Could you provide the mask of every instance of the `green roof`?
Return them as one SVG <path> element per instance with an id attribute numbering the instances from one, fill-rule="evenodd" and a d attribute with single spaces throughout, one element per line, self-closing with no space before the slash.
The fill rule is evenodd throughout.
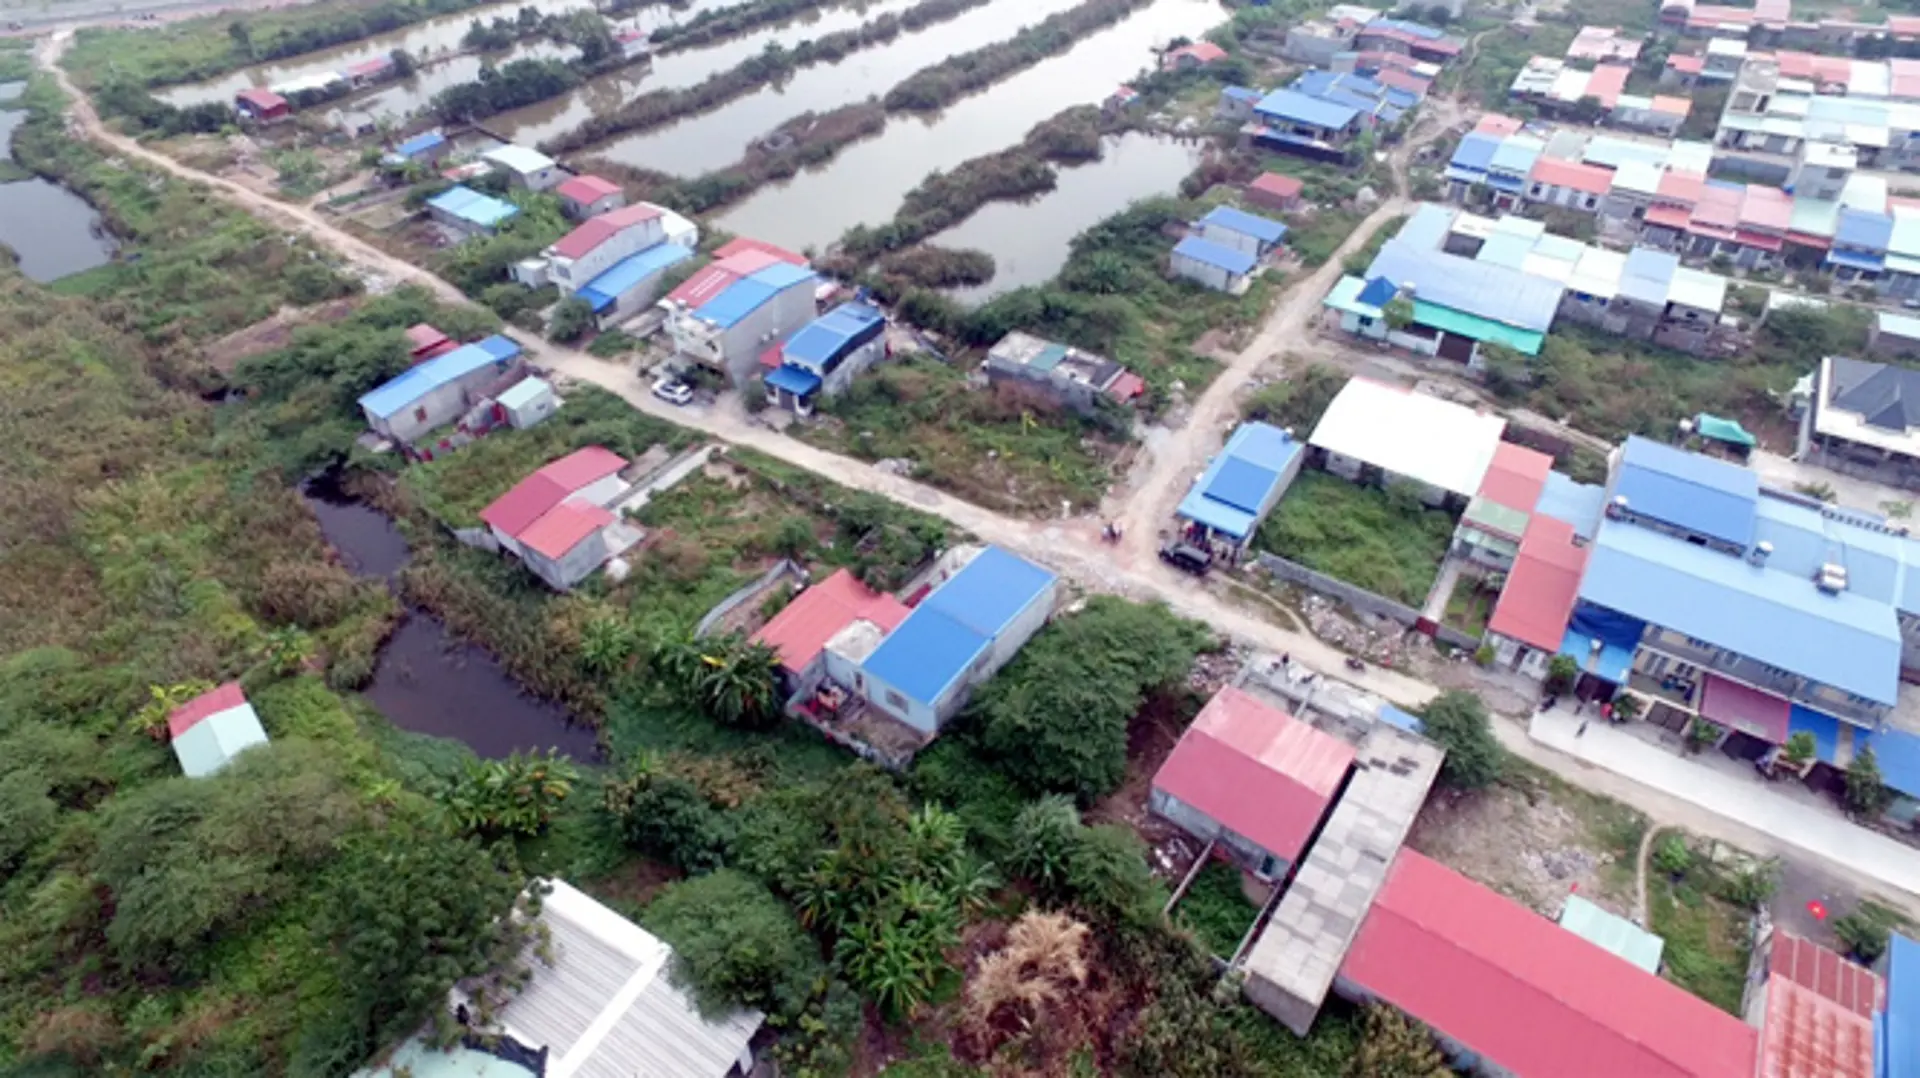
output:
<path id="1" fill-rule="evenodd" d="M 1446 307 L 1415 299 L 1413 321 L 1426 326 L 1483 342 L 1499 344 L 1528 355 L 1538 355 L 1544 341 L 1544 333 L 1521 329 Z"/>
<path id="2" fill-rule="evenodd" d="M 1559 926 L 1651 973 L 1658 973 L 1665 944 L 1661 938 L 1577 895 L 1569 895 L 1559 918 Z"/>
<path id="3" fill-rule="evenodd" d="M 1379 318 L 1383 317 L 1383 309 L 1359 301 L 1358 297 L 1367 285 L 1360 277 L 1348 275 L 1343 277 L 1337 282 L 1324 301 L 1323 305 L 1336 310 L 1365 317 Z"/>
<path id="4" fill-rule="evenodd" d="M 1751 449 L 1757 446 L 1757 439 L 1743 428 L 1738 421 L 1715 416 L 1704 412 L 1697 414 L 1694 418 L 1695 431 L 1702 437 Z"/>
<path id="5" fill-rule="evenodd" d="M 1487 498 L 1476 496 L 1469 504 L 1463 518 L 1464 522 L 1501 535 L 1517 538 L 1523 535 L 1529 520 L 1529 514 L 1494 502 Z"/>

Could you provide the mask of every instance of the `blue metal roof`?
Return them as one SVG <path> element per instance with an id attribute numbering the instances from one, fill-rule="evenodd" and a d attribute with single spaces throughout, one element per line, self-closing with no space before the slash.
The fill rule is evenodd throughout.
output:
<path id="1" fill-rule="evenodd" d="M 1826 563 L 1840 564 L 1848 570 L 1848 591 L 1876 601 L 1896 605 L 1900 599 L 1906 562 L 1915 556 L 1914 542 L 1853 521 L 1845 511 L 1835 508 L 1822 509 L 1764 494 L 1758 499 L 1754 540 L 1773 544 L 1767 565 L 1774 570 L 1812 579 Z"/>
<path id="2" fill-rule="evenodd" d="M 1629 511 L 1705 536 L 1745 548 L 1753 541 L 1759 489 L 1757 473 L 1722 460 L 1686 452 L 1636 435 L 1629 437 L 1621 454 L 1613 486 L 1613 497 L 1626 497 Z"/>
<path id="3" fill-rule="evenodd" d="M 592 279 L 577 293 L 591 304 L 598 313 L 615 304 L 620 296 L 674 265 L 691 257 L 692 250 L 681 244 L 660 243 L 625 258 Z"/>
<path id="4" fill-rule="evenodd" d="M 808 267 L 782 261 L 767 266 L 751 274 L 748 279 L 759 281 L 779 289 L 783 289 L 815 278 L 816 274 Z"/>
<path id="5" fill-rule="evenodd" d="M 1619 643 L 1596 637 L 1570 625 L 1564 634 L 1558 653 L 1573 659 L 1578 663 L 1580 669 L 1617 684 L 1626 682 L 1633 658 L 1634 650 Z M 1597 654 L 1594 648 L 1596 640 L 1600 645 Z"/>
<path id="6" fill-rule="evenodd" d="M 733 283 L 697 309 L 698 316 L 722 328 L 729 328 L 741 321 L 773 297 L 787 288 L 815 278 L 811 270 L 781 261 Z"/>
<path id="7" fill-rule="evenodd" d="M 846 351 L 870 340 L 885 324 L 885 314 L 868 304 L 850 300 L 833 309 L 797 331 L 783 346 L 783 358 L 787 363 L 812 368 L 817 371 Z"/>
<path id="8" fill-rule="evenodd" d="M 1679 258 L 1672 253 L 1644 247 L 1636 247 L 1627 254 L 1619 287 L 1619 294 L 1640 302 L 1665 307 L 1673 278 L 1679 266 Z"/>
<path id="9" fill-rule="evenodd" d="M 783 364 L 768 373 L 765 377 L 765 381 L 768 386 L 802 397 L 812 394 L 822 386 L 823 380 L 817 373 L 791 365 Z"/>
<path id="10" fill-rule="evenodd" d="M 1254 257 L 1245 253 L 1205 239 L 1196 235 L 1189 235 L 1181 240 L 1174 249 L 1175 253 L 1223 270 L 1235 275 L 1243 275 L 1251 271 L 1257 262 Z"/>
<path id="11" fill-rule="evenodd" d="M 1920 1075 L 1920 943 L 1897 932 L 1892 936 L 1887 969 L 1887 1007 L 1880 1019 L 1879 1043 L 1875 1054 L 1878 1078 L 1915 1078 Z"/>
<path id="12" fill-rule="evenodd" d="M 1251 422 L 1240 425 L 1183 499 L 1176 514 L 1238 539 L 1246 539 L 1259 523 L 1258 510 L 1300 452 L 1302 444 L 1268 423 Z"/>
<path id="13" fill-rule="evenodd" d="M 519 352 L 519 347 L 499 336 L 485 342 L 463 346 L 417 365 L 359 398 L 359 404 L 376 417 L 388 418 L 400 412 L 431 391 L 484 367 L 503 362 Z M 504 355 L 495 354 L 500 347 L 492 342 L 503 342 L 512 350 Z"/>
<path id="14" fill-rule="evenodd" d="M 1334 130 L 1343 129 L 1354 121 L 1358 115 L 1358 110 L 1290 89 L 1280 89 L 1267 94 L 1255 107 L 1256 112 L 1281 121 Z"/>
<path id="15" fill-rule="evenodd" d="M 518 213 L 518 208 L 507 202 L 481 193 L 463 185 L 456 185 L 427 201 L 429 206 L 455 217 L 482 227 L 491 228 Z"/>
<path id="16" fill-rule="evenodd" d="M 1232 207 L 1222 205 L 1213 209 L 1201 219 L 1202 224 L 1217 225 L 1270 244 L 1281 242 L 1287 232 L 1287 226 L 1280 222 Z"/>
<path id="17" fill-rule="evenodd" d="M 893 686 L 908 698 L 930 706 L 991 644 L 990 638 L 935 610 L 915 610 L 895 628 L 861 666 L 868 675 Z"/>
<path id="18" fill-rule="evenodd" d="M 1835 244 L 1882 253 L 1886 252 L 1893 230 L 1893 219 L 1889 214 L 1844 207 L 1839 212 L 1834 239 Z"/>
<path id="19" fill-rule="evenodd" d="M 1368 270 L 1367 277 L 1384 277 L 1400 286 L 1413 286 L 1416 299 L 1526 330 L 1545 333 L 1553 322 L 1564 288 L 1559 283 L 1496 264 L 1485 263 L 1409 242 L 1407 229 L 1416 224 L 1417 217 L 1383 247 Z"/>
<path id="20" fill-rule="evenodd" d="M 1418 717 L 1389 704 L 1383 703 L 1377 716 L 1379 720 L 1397 728 L 1418 734 L 1424 734 L 1424 721 Z"/>
<path id="21" fill-rule="evenodd" d="M 1893 726 L 1886 726 L 1876 730 L 1855 729 L 1855 746 L 1867 745 L 1873 749 L 1877 764 L 1887 785 L 1911 796 L 1920 797 L 1920 736 Z"/>
<path id="22" fill-rule="evenodd" d="M 1829 263 L 1867 271 L 1879 271 L 1884 269 L 1884 256 L 1880 254 L 1865 254 L 1842 250 L 1837 247 L 1829 250 L 1826 260 Z"/>
<path id="23" fill-rule="evenodd" d="M 1512 136 L 1503 140 L 1489 159 L 1488 170 L 1511 174 L 1523 178 L 1529 176 L 1535 164 L 1544 151 L 1544 144 L 1538 140 L 1530 137 Z"/>
<path id="24" fill-rule="evenodd" d="M 1550 471 L 1540 497 L 1533 511 L 1569 524 L 1580 538 L 1590 540 L 1597 530 L 1602 517 L 1606 498 L 1605 488 L 1597 485 L 1578 483 L 1559 471 Z"/>
<path id="25" fill-rule="evenodd" d="M 475 342 L 475 347 L 480 348 L 498 360 L 506 360 L 518 356 L 522 350 L 516 342 L 504 336 L 496 334 Z"/>
<path id="26" fill-rule="evenodd" d="M 862 664 L 864 670 L 922 704 L 932 704 L 1018 616 L 1045 596 L 1056 580 L 1055 575 L 997 547 L 988 546 L 920 603 Z"/>
<path id="27" fill-rule="evenodd" d="M 1358 302 L 1375 307 L 1382 307 L 1398 295 L 1398 288 L 1393 282 L 1383 277 L 1374 277 L 1366 283 L 1357 296 Z"/>
<path id="28" fill-rule="evenodd" d="M 1228 86 L 1222 92 L 1223 96 L 1236 101 L 1257 103 L 1264 96 L 1262 91 L 1242 86 Z"/>
<path id="29" fill-rule="evenodd" d="M 394 152 L 401 156 L 410 158 L 445 144 L 447 140 L 439 130 L 426 132 L 404 141 L 396 146 Z"/>
<path id="30" fill-rule="evenodd" d="M 1750 564 L 1745 558 L 1722 553 L 1655 530 L 1622 521 L 1604 521 L 1591 547 L 1588 566 L 1579 588 L 1579 599 L 1686 635 L 1881 704 L 1895 703 L 1902 642 L 1893 607 L 1845 591 L 1834 596 L 1820 591 L 1810 579 Z"/>

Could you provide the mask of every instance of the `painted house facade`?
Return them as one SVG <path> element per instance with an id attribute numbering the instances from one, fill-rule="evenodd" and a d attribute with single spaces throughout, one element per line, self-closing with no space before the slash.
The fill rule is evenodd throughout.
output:
<path id="1" fill-rule="evenodd" d="M 555 187 L 555 194 L 560 198 L 563 210 L 570 218 L 585 220 L 624 206 L 626 201 L 624 192 L 618 184 L 595 175 L 579 175 L 566 180 Z"/>
<path id="2" fill-rule="evenodd" d="M 744 385 L 761 371 L 760 357 L 817 316 L 814 293 L 820 279 L 800 256 L 763 246 L 738 246 L 689 278 L 660 301 L 666 312 L 666 327 L 677 354 L 725 374 L 735 385 Z"/>
<path id="3" fill-rule="evenodd" d="M 556 591 L 567 591 L 640 540 L 639 530 L 623 523 L 609 508 L 622 500 L 631 487 L 619 474 L 628 462 L 602 447 L 586 447 L 545 465 L 484 508 L 479 516 L 500 548 L 518 558 L 532 572 Z"/>
<path id="4" fill-rule="evenodd" d="M 456 421 L 479 402 L 478 393 L 501 376 L 521 353 L 519 345 L 498 334 L 418 363 L 405 372 L 358 399 L 370 429 L 387 438 L 409 444 L 420 441 L 427 433 Z"/>
<path id="5" fill-rule="evenodd" d="M 821 397 L 833 397 L 845 391 L 857 377 L 888 355 L 885 314 L 866 302 L 852 301 L 842 304 L 799 329 L 778 348 L 777 361 L 763 377 L 769 403 L 807 416 Z"/>
<path id="6" fill-rule="evenodd" d="M 536 150 L 508 143 L 483 153 L 480 158 L 508 175 L 514 185 L 535 191 L 544 191 L 555 187 L 567 179 L 570 175 L 551 158 Z"/>

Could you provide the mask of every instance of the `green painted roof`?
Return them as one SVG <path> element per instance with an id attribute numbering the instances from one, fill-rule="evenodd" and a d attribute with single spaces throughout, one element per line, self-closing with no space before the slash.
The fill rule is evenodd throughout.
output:
<path id="1" fill-rule="evenodd" d="M 1695 431 L 1703 437 L 1726 443 L 1743 446 L 1750 449 L 1757 446 L 1757 439 L 1743 428 L 1738 421 L 1724 418 L 1705 413 L 1698 413 L 1694 418 Z"/>
<path id="2" fill-rule="evenodd" d="M 1420 324 L 1483 342 L 1501 344 L 1527 355 L 1537 355 L 1544 341 L 1544 333 L 1521 329 L 1446 307 L 1417 300 L 1414 304 L 1414 321 Z"/>
<path id="3" fill-rule="evenodd" d="M 1651 973 L 1658 974 L 1665 942 L 1659 937 L 1577 895 L 1569 895 L 1559 918 L 1560 926 Z"/>
<path id="4" fill-rule="evenodd" d="M 1465 522 L 1504 536 L 1518 537 L 1524 534 L 1530 514 L 1494 502 L 1487 498 L 1477 496 L 1470 503 L 1463 517 Z"/>

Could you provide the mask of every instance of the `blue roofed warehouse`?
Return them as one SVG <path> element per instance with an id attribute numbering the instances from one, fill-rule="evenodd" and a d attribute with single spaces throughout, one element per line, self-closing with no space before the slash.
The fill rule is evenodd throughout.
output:
<path id="1" fill-rule="evenodd" d="M 1198 222 L 1198 233 L 1203 239 L 1234 249 L 1258 259 L 1264 257 L 1282 242 L 1287 232 L 1287 227 L 1283 223 L 1229 206 L 1222 205 L 1212 210 Z"/>
<path id="2" fill-rule="evenodd" d="M 1302 443 L 1284 431 L 1263 422 L 1247 422 L 1236 429 L 1180 503 L 1175 515 L 1186 523 L 1186 540 L 1209 549 L 1216 555 L 1237 559 L 1298 473 L 1303 460 Z"/>
<path id="3" fill-rule="evenodd" d="M 777 363 L 772 363 L 764 379 L 769 403 L 808 415 L 818 395 L 833 396 L 841 392 L 858 376 L 886 354 L 885 315 L 872 305 L 857 300 L 841 304 L 795 332 L 779 350 Z"/>
<path id="4" fill-rule="evenodd" d="M 503 374 L 520 352 L 519 346 L 507 338 L 496 335 L 473 344 L 465 345 L 416 365 L 359 398 L 359 403 L 371 429 L 399 442 L 412 443 L 437 427 L 453 422 L 479 401 L 476 394 Z"/>
<path id="5" fill-rule="evenodd" d="M 1056 575 L 1002 549 L 990 546 L 978 552 L 933 589 L 860 665 L 854 688 L 868 704 L 930 739 L 965 704 L 973 688 L 1002 668 L 1049 619 L 1059 587 Z"/>

